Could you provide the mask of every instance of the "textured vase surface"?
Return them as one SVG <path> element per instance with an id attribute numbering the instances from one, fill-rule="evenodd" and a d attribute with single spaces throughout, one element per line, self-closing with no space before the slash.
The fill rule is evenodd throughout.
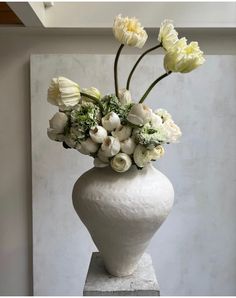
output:
<path id="1" fill-rule="evenodd" d="M 115 276 L 126 276 L 132 274 L 152 237 L 168 215 L 172 207 L 174 199 L 174 190 L 168 178 L 150 164 L 141 170 L 134 167 L 124 173 L 117 173 L 109 167 L 103 168 L 93 168 L 83 174 L 77 181 L 74 186 L 72 198 L 75 210 L 84 224 L 87 228 L 95 244 L 102 255 L 106 269 L 111 274 Z"/>

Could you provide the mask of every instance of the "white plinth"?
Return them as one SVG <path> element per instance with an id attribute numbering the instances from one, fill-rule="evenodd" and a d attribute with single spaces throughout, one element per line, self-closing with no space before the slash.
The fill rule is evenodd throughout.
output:
<path id="1" fill-rule="evenodd" d="M 98 252 L 93 252 L 86 280 L 83 293 L 84 296 L 160 296 L 160 291 L 158 283 L 156 279 L 155 273 L 150 255 L 145 253 L 141 259 L 139 263 L 138 267 L 135 272 L 131 275 L 126 277 L 115 277 L 111 275 L 105 270 L 103 262 L 101 257 Z"/>

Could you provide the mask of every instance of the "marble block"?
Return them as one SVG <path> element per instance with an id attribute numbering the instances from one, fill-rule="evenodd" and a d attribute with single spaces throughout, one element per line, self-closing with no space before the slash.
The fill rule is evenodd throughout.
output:
<path id="1" fill-rule="evenodd" d="M 152 260 L 149 254 L 145 253 L 141 259 L 138 266 L 136 270 L 132 275 L 125 277 L 115 277 L 109 274 L 106 270 L 104 266 L 102 258 L 99 252 L 94 252 L 92 255 L 88 272 L 83 292 L 83 296 L 160 296 L 160 291 L 158 283 L 156 279 L 155 273 L 154 269 L 152 265 Z"/>

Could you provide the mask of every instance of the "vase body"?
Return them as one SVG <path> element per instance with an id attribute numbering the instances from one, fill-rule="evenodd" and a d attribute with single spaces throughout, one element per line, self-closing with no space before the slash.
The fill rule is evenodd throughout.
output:
<path id="1" fill-rule="evenodd" d="M 111 274 L 115 276 L 126 276 L 132 274 L 152 237 L 168 215 L 172 207 L 174 199 L 174 193 L 172 185 L 166 176 L 156 169 L 151 164 L 140 170 L 134 167 L 124 173 L 117 173 L 109 167 L 103 168 L 92 168 L 81 176 L 77 181 L 74 186 L 72 197 L 75 210 L 84 224 L 87 228 L 95 244 L 102 255 L 106 269 Z"/>

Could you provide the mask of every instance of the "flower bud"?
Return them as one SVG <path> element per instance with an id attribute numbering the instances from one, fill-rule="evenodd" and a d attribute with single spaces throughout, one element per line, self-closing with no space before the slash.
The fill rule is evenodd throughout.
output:
<path id="1" fill-rule="evenodd" d="M 107 136 L 109 137 L 106 137 L 101 146 L 101 149 L 105 156 L 110 157 L 116 155 L 120 150 L 120 143 L 118 138 L 115 138 L 111 136 Z"/>
<path id="2" fill-rule="evenodd" d="M 92 128 L 91 128 L 89 132 L 91 138 L 94 142 L 98 143 L 102 143 L 107 136 L 107 132 L 106 129 L 101 126 L 97 126 Z"/>
<path id="3" fill-rule="evenodd" d="M 110 132 L 111 131 L 117 128 L 120 124 L 120 119 L 118 115 L 114 112 L 111 112 L 109 113 L 105 116 L 102 118 L 102 124 L 105 129 Z"/>
<path id="4" fill-rule="evenodd" d="M 125 172 L 130 168 L 132 164 L 132 160 L 131 159 L 127 154 L 123 153 L 119 153 L 113 157 L 110 164 L 113 169 L 117 172 Z"/>
<path id="5" fill-rule="evenodd" d="M 136 144 L 133 138 L 128 138 L 128 139 L 121 142 L 120 141 L 121 150 L 122 152 L 127 154 L 129 155 L 133 154 L 134 150 L 135 150 Z"/>
<path id="6" fill-rule="evenodd" d="M 98 150 L 99 144 L 98 144 L 94 142 L 93 142 L 91 138 L 89 138 L 87 139 L 76 146 L 76 148 L 79 152 L 83 154 L 88 155 L 92 153 L 94 153 Z"/>
<path id="7" fill-rule="evenodd" d="M 131 103 L 132 102 L 131 95 L 130 91 L 125 89 L 124 87 L 124 89 L 120 89 L 119 92 L 119 96 L 118 94 L 119 100 L 122 103 L 120 104 L 126 105 Z"/>
<path id="8" fill-rule="evenodd" d="M 62 112 L 57 112 L 52 118 L 49 122 L 50 128 L 54 130 L 55 132 L 59 133 L 63 133 L 68 120 L 68 118 L 66 114 Z"/>
<path id="9" fill-rule="evenodd" d="M 145 124 L 149 121 L 150 121 L 152 114 L 152 110 L 147 106 L 141 103 L 140 103 L 133 105 L 127 117 L 127 120 L 131 123 L 139 126 L 143 126 Z"/>
<path id="10" fill-rule="evenodd" d="M 133 129 L 129 126 L 127 126 L 119 125 L 116 129 L 116 130 L 112 132 L 112 136 L 116 137 L 120 140 L 118 141 L 123 141 L 127 139 L 131 136 L 132 130 Z"/>

